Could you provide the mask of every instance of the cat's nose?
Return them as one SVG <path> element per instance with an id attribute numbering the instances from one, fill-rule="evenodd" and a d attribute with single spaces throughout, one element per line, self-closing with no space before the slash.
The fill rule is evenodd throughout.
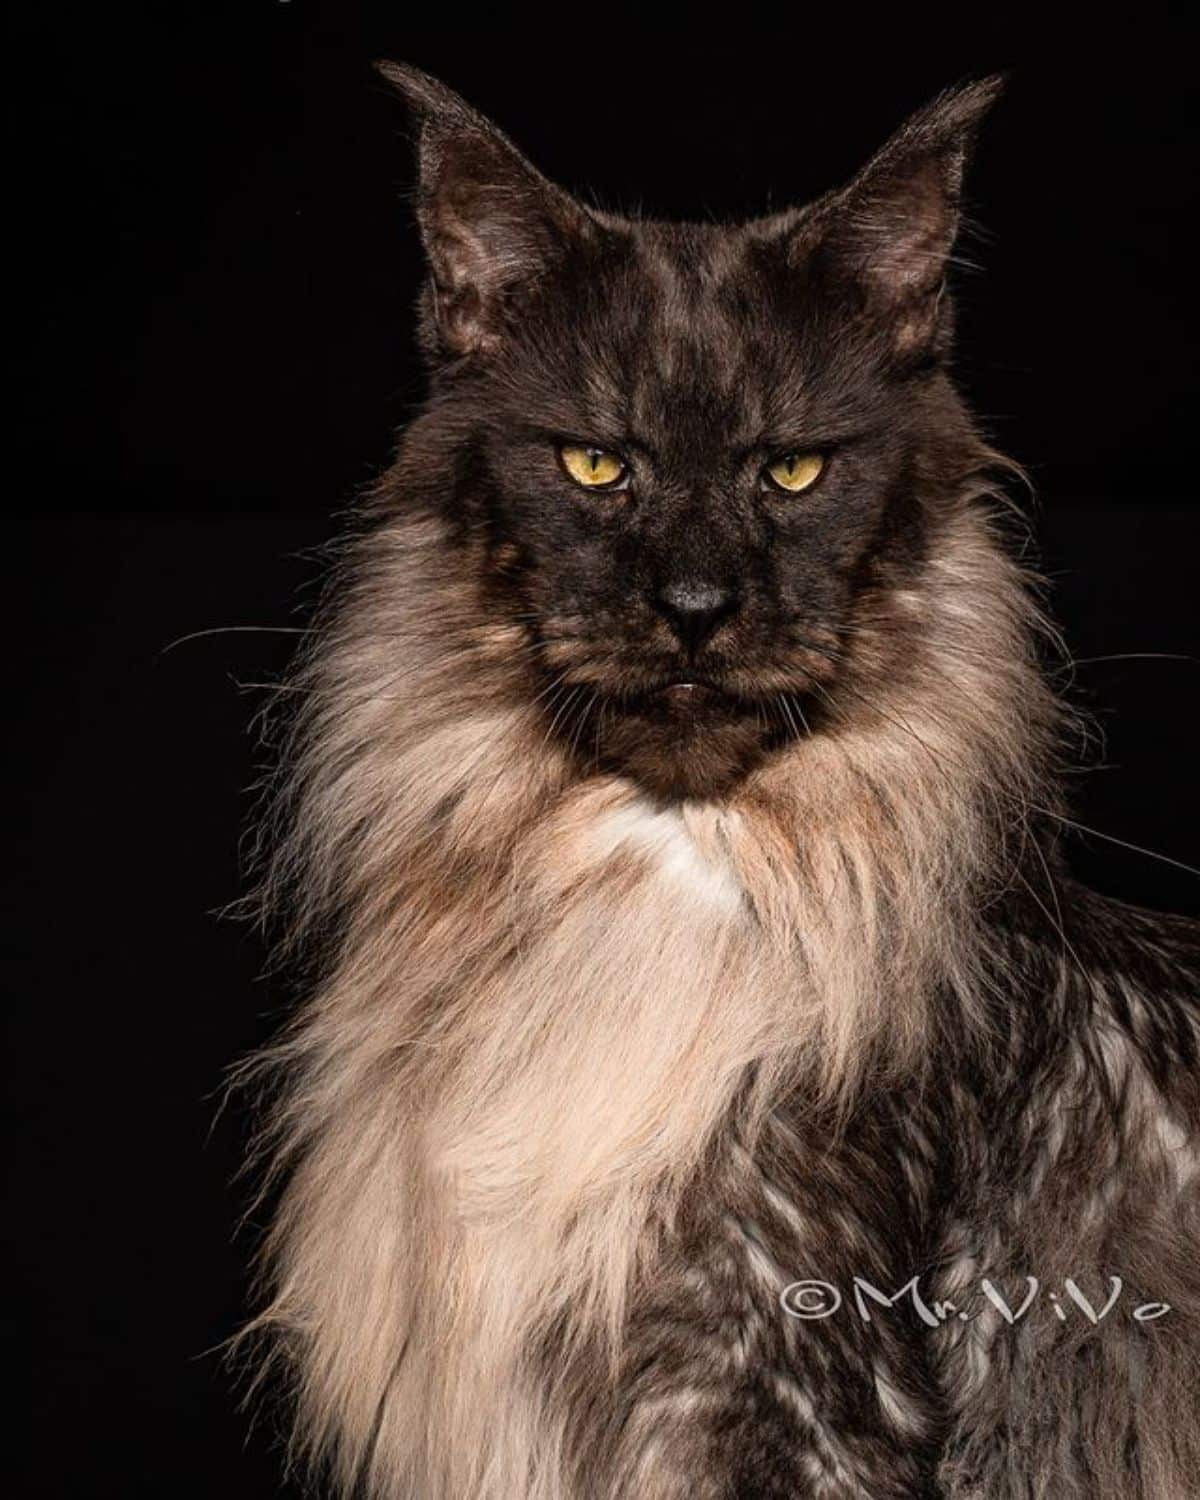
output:
<path id="1" fill-rule="evenodd" d="M 652 600 L 654 608 L 664 617 L 680 643 L 690 655 L 695 655 L 716 630 L 737 608 L 737 596 L 732 588 L 709 581 L 688 579 L 668 583 L 659 588 Z"/>

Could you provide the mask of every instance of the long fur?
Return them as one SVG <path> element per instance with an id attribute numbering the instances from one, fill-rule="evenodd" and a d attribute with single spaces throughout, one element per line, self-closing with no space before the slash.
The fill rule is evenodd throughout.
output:
<path id="1" fill-rule="evenodd" d="M 298 704 L 274 823 L 267 903 L 287 918 L 291 948 L 316 959 L 309 1003 L 257 1068 L 275 1099 L 261 1154 L 280 1199 L 264 1252 L 265 1306 L 251 1328 L 292 1383 L 297 1451 L 327 1467 L 337 1488 L 397 1500 L 553 1500 L 790 1495 L 1182 1500 L 1199 1459 L 1187 1339 L 1196 1329 L 1196 1035 L 1187 976 L 1200 969 L 1193 930 L 1118 915 L 1065 882 L 1055 856 L 1055 756 L 1065 719 L 1037 664 L 1041 622 L 1026 579 L 1000 540 L 989 476 L 997 460 L 946 407 L 941 425 L 961 479 L 915 480 L 924 549 L 903 575 L 857 594 L 818 733 L 792 733 L 719 796 L 656 797 L 606 761 L 581 699 L 536 672 L 537 642 L 487 594 L 491 539 L 453 522 L 428 496 L 453 484 L 454 420 L 417 422 L 333 582 L 325 617 L 288 693 Z M 1098 1275 L 1117 1266 L 1179 1314 L 1141 1345 L 1141 1333 L 1087 1345 L 1057 1320 L 1009 1331 L 992 1315 L 937 1330 L 788 1324 L 777 1297 L 793 1274 L 929 1275 L 939 1296 L 960 1296 L 980 1274 Z"/>

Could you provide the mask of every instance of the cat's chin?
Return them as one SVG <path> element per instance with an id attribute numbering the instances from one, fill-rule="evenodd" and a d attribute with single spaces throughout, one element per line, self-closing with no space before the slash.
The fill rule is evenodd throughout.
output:
<path id="1" fill-rule="evenodd" d="M 618 711 L 601 716 L 604 757 L 655 795 L 664 798 L 715 798 L 731 790 L 763 758 L 773 738 L 759 709 L 750 701 L 734 696 L 703 680 L 681 678 L 622 701 Z"/>

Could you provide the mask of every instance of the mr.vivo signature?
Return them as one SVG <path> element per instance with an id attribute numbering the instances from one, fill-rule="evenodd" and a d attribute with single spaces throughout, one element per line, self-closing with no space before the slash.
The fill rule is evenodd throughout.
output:
<path id="1" fill-rule="evenodd" d="M 890 1295 L 862 1277 L 854 1276 L 846 1295 L 835 1285 L 825 1280 L 805 1279 L 790 1282 L 780 1294 L 780 1305 L 789 1317 L 807 1322 L 829 1318 L 848 1304 L 865 1323 L 873 1322 L 871 1305 L 891 1309 L 907 1298 L 923 1323 L 935 1329 L 953 1320 L 968 1322 L 992 1309 L 1011 1327 L 1022 1321 L 1036 1305 L 1049 1305 L 1062 1323 L 1070 1317 L 1082 1317 L 1095 1326 L 1111 1315 L 1124 1298 L 1124 1282 L 1114 1274 L 1094 1301 L 1072 1276 L 1064 1279 L 1060 1288 L 1044 1289 L 1038 1277 L 1024 1276 L 1023 1287 L 1013 1299 L 1010 1288 L 1000 1288 L 990 1278 L 982 1278 L 977 1287 L 967 1290 L 966 1297 L 975 1308 L 948 1300 L 925 1301 L 920 1289 L 920 1276 L 915 1276 Z M 1140 1324 L 1155 1321 L 1172 1311 L 1166 1302 L 1142 1302 L 1126 1308 L 1124 1313 Z"/>

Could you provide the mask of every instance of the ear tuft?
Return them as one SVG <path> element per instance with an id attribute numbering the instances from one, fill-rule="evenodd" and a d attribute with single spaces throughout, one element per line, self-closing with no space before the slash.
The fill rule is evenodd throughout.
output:
<path id="1" fill-rule="evenodd" d="M 883 150 L 909 143 L 933 149 L 943 145 L 964 153 L 969 151 L 983 119 L 1000 97 L 1007 83 L 1007 74 L 997 73 L 983 79 L 962 84 L 944 90 L 909 118 Z"/>
<path id="2" fill-rule="evenodd" d="M 419 69 L 388 61 L 376 63 L 376 70 L 402 95 L 417 119 L 418 188 L 417 213 L 431 272 L 428 300 L 436 345 L 450 355 L 488 354 L 500 346 L 525 294 L 574 240 L 585 238 L 593 226 L 588 215 L 570 196 L 544 179 L 497 127 L 467 104 L 458 94 Z"/>
<path id="3" fill-rule="evenodd" d="M 494 129 L 486 119 L 471 108 L 461 96 L 433 76 L 414 66 L 384 59 L 373 62 L 374 69 L 403 99 L 408 107 L 419 120 L 439 116 L 446 120 L 457 115 L 465 122 L 472 121 L 480 127 Z"/>

